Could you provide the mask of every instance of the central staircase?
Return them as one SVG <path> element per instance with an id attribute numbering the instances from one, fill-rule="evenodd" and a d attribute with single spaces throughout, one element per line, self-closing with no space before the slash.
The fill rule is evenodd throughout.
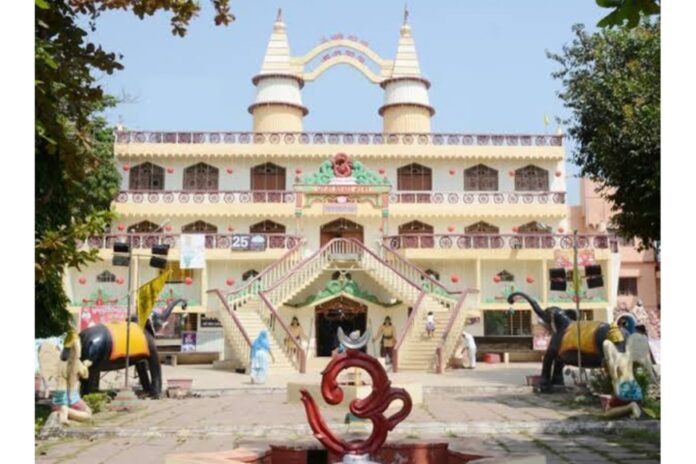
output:
<path id="1" fill-rule="evenodd" d="M 451 291 L 397 253 L 382 246 L 379 256 L 357 240 L 337 238 L 332 240 L 308 257 L 301 259 L 303 244 L 299 244 L 241 288 L 225 294 L 218 290 L 209 290 L 217 304 L 217 316 L 222 324 L 231 353 L 227 356 L 235 368 L 248 368 L 251 342 L 263 328 L 271 334 L 271 348 L 276 358 L 274 369 L 305 372 L 307 367 L 307 354 L 305 349 L 290 336 L 287 324 L 279 315 L 276 308 L 290 300 L 312 284 L 326 269 L 340 269 L 356 264 L 392 294 L 412 307 L 411 315 L 397 338 L 394 356 L 394 370 L 443 371 L 464 325 L 467 304 L 472 302 L 472 291 Z M 431 311 L 435 315 L 436 329 L 432 338 L 425 335 L 426 315 Z"/>

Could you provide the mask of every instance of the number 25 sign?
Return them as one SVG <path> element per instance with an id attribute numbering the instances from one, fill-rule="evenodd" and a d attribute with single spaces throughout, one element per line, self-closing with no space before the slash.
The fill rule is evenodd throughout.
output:
<path id="1" fill-rule="evenodd" d="M 267 237 L 261 235 L 238 234 L 240 235 L 232 235 L 231 251 L 264 251 L 267 246 Z"/>

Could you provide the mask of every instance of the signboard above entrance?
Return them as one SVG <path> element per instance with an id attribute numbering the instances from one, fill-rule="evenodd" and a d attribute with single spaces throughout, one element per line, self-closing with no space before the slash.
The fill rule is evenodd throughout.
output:
<path id="1" fill-rule="evenodd" d="M 357 215 L 358 209 L 356 203 L 323 203 L 323 213 L 326 214 Z"/>

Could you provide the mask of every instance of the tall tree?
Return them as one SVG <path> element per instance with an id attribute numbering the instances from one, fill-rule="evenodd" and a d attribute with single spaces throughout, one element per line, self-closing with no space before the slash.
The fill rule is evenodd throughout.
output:
<path id="1" fill-rule="evenodd" d="M 127 10 L 141 18 L 162 10 L 172 12 L 172 34 L 185 36 L 187 23 L 201 10 L 198 2 L 191 0 L 35 0 L 35 322 L 35 336 L 40 337 L 59 334 L 69 329 L 70 317 L 67 308 L 69 302 L 63 287 L 63 278 L 66 267 L 78 267 L 97 259 L 96 253 L 80 249 L 77 243 L 91 235 L 101 233 L 111 220 L 110 203 L 118 189 L 119 177 L 114 165 L 112 135 L 104 120 L 96 115 L 113 101 L 103 91 L 94 78 L 95 72 L 110 74 L 123 68 L 115 54 L 107 52 L 87 39 L 87 32 L 77 24 L 81 14 L 90 17 L 90 28 L 95 29 L 95 19 L 105 10 Z M 227 24 L 235 19 L 229 12 L 228 0 L 212 0 L 216 13 L 215 24 Z"/>
<path id="2" fill-rule="evenodd" d="M 549 57 L 560 65 L 560 70 L 552 74 L 564 84 L 559 96 L 572 113 L 564 123 L 568 128 L 568 133 L 577 143 L 573 153 L 573 160 L 581 169 L 581 174 L 600 184 L 603 196 L 612 202 L 614 211 L 613 221 L 623 236 L 640 238 L 644 247 L 656 247 L 660 239 L 660 19 L 654 21 L 645 20 L 636 28 L 611 28 L 589 35 L 581 25 L 574 26 L 575 39 L 558 54 L 548 53 Z"/>

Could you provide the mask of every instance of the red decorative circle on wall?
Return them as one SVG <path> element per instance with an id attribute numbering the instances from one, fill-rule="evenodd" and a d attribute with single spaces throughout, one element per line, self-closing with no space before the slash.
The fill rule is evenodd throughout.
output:
<path id="1" fill-rule="evenodd" d="M 452 275 L 450 279 L 452 283 L 456 283 L 455 284 L 459 282 L 459 276 L 455 275 Z"/>
<path id="2" fill-rule="evenodd" d="M 234 169 L 230 167 L 226 169 L 226 172 L 231 175 L 232 174 L 234 173 Z"/>
<path id="3" fill-rule="evenodd" d="M 189 286 L 192 285 L 193 281 L 194 280 L 190 277 L 186 277 L 184 281 L 185 285 Z"/>
<path id="4" fill-rule="evenodd" d="M 448 228 L 447 228 L 450 233 L 454 231 L 455 230 L 455 226 L 451 225 L 449 225 Z"/>
<path id="5" fill-rule="evenodd" d="M 385 175 L 386 170 L 385 172 L 385 168 L 379 168 L 378 170 L 379 174 L 383 175 L 384 173 Z"/>
<path id="6" fill-rule="evenodd" d="M 89 300 L 87 298 L 83 298 L 82 301 L 83 303 L 87 303 Z"/>
<path id="7" fill-rule="evenodd" d="M 509 176 L 514 177 L 515 175 L 515 171 L 511 170 L 510 172 L 509 170 Z"/>
<path id="8" fill-rule="evenodd" d="M 500 283 L 502 279 L 501 278 L 499 275 L 495 275 L 493 278 L 493 281 L 496 283 Z"/>
<path id="9" fill-rule="evenodd" d="M 558 233 L 563 234 L 565 231 L 566 230 L 562 227 L 559 227 L 558 229 Z"/>
<path id="10" fill-rule="evenodd" d="M 175 169 L 172 167 L 167 167 L 167 173 L 171 174 L 175 172 Z"/>
<path id="11" fill-rule="evenodd" d="M 229 225 L 227 229 L 229 232 L 233 232 L 235 229 L 236 228 L 232 225 Z"/>
<path id="12" fill-rule="evenodd" d="M 297 167 L 295 170 L 295 172 L 298 176 L 299 175 L 302 173 L 302 169 L 301 167 Z"/>
<path id="13" fill-rule="evenodd" d="M 555 176 L 557 177 L 561 177 L 562 175 L 562 171 L 558 170 L 555 172 Z"/>
<path id="14" fill-rule="evenodd" d="M 235 279 L 230 277 L 226 279 L 226 285 L 231 286 L 233 286 L 235 283 Z"/>
<path id="15" fill-rule="evenodd" d="M 454 176 L 456 174 L 456 170 L 454 169 L 449 169 L 449 172 L 450 176 Z"/>
<path id="16" fill-rule="evenodd" d="M 166 231 L 169 232 L 172 230 L 172 226 L 170 225 L 166 225 L 165 228 Z"/>
<path id="17" fill-rule="evenodd" d="M 130 169 L 129 163 L 128 165 L 127 163 L 122 166 L 123 171 L 127 171 L 126 172 Z"/>
<path id="18" fill-rule="evenodd" d="M 117 228 L 118 228 L 119 231 L 123 231 L 125 229 L 125 225 L 123 224 L 118 224 Z"/>
<path id="19" fill-rule="evenodd" d="M 85 276 L 81 276 L 78 278 L 78 282 L 82 285 L 86 284 L 87 280 Z"/>
<path id="20" fill-rule="evenodd" d="M 535 280 L 533 276 L 529 275 L 531 276 L 527 276 L 526 281 L 530 284 L 534 283 Z"/>
<path id="21" fill-rule="evenodd" d="M 519 228 L 517 227 L 513 227 L 512 230 L 513 233 L 517 233 L 519 232 Z"/>

